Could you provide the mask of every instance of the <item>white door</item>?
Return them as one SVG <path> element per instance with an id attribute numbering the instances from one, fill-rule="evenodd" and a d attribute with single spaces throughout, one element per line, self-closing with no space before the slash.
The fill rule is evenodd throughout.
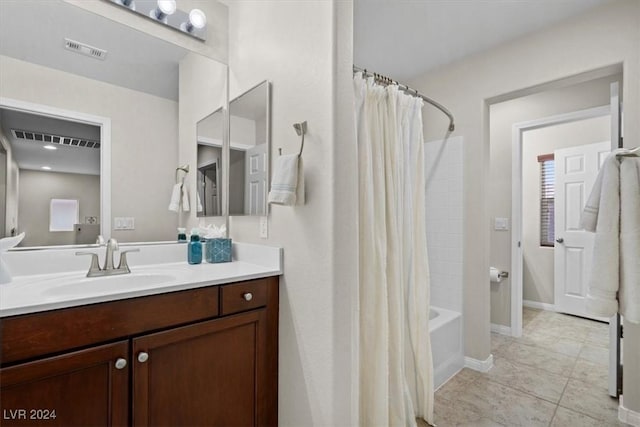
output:
<path id="1" fill-rule="evenodd" d="M 604 160 L 611 151 L 611 142 L 606 142 L 591 144 L 556 150 L 554 154 L 555 172 L 555 233 L 556 241 L 554 253 L 555 265 L 554 271 L 555 305 L 558 311 L 590 318 L 594 317 L 588 314 L 586 308 L 586 298 L 594 238 L 594 234 L 586 231 L 580 227 L 580 218 L 585 204 Z M 594 318 L 602 321 L 607 319 Z"/>
<path id="2" fill-rule="evenodd" d="M 245 157 L 245 214 L 250 215 L 266 215 L 265 208 L 265 198 L 267 193 L 267 189 L 266 160 L 267 162 L 266 150 L 267 144 L 260 144 L 247 150 Z"/>

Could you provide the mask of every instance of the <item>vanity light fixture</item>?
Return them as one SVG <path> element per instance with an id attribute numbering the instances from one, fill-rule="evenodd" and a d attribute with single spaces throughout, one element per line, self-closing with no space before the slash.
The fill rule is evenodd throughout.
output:
<path id="1" fill-rule="evenodd" d="M 189 13 L 189 20 L 181 24 L 180 28 L 184 31 L 190 33 L 197 29 L 199 30 L 204 28 L 206 25 L 206 15 L 202 10 L 198 9 L 192 9 Z"/>
<path id="2" fill-rule="evenodd" d="M 52 145 L 46 145 L 42 148 L 49 150 L 57 150 L 57 147 L 56 147 Z"/>
<path id="3" fill-rule="evenodd" d="M 150 12 L 150 17 L 166 24 L 168 19 L 168 16 L 174 14 L 176 10 L 176 4 L 175 0 L 157 0 L 157 7 Z"/>
<path id="4" fill-rule="evenodd" d="M 189 13 L 177 8 L 176 0 L 110 0 L 108 1 L 118 6 L 161 24 L 165 25 L 202 41 L 206 41 L 206 32 L 207 18 L 205 13 L 200 9 L 191 9 Z"/>
<path id="5" fill-rule="evenodd" d="M 42 166 L 41 169 L 46 170 L 51 170 L 51 167 L 47 166 Z"/>

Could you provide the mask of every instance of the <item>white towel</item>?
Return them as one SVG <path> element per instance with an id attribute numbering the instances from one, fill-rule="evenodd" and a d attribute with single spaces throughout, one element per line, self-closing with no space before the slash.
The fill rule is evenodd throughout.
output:
<path id="1" fill-rule="evenodd" d="M 181 188 L 181 184 L 176 184 L 173 186 L 170 203 L 168 209 L 171 211 L 178 212 L 180 208 Z"/>
<path id="2" fill-rule="evenodd" d="M 201 202 L 201 198 L 200 197 L 199 192 L 196 192 L 197 210 L 197 212 L 203 212 L 203 207 Z"/>
<path id="3" fill-rule="evenodd" d="M 297 154 L 291 155 L 284 155 L 277 158 L 274 171 L 271 187 L 268 198 L 268 202 L 272 204 L 292 205 L 299 204 L 304 204 L 304 175 L 302 158 Z"/>
<path id="4" fill-rule="evenodd" d="M 633 323 L 640 323 L 640 159 L 632 157 L 622 157 L 620 161 L 620 199 L 621 203 L 620 214 L 620 272 L 621 276 L 619 293 L 620 311 L 625 321 Z"/>
<path id="5" fill-rule="evenodd" d="M 594 315 L 609 317 L 619 311 L 627 321 L 640 324 L 640 160 L 631 158 L 618 158 L 616 154 L 626 152 L 623 148 L 612 152 L 604 162 L 583 212 L 580 224 L 585 230 L 595 232 L 595 237 L 587 301 L 587 310 Z"/>
<path id="6" fill-rule="evenodd" d="M 182 201 L 182 211 L 185 212 L 190 212 L 189 196 L 187 188 L 187 186 L 183 184 L 181 185 Z"/>
<path id="7" fill-rule="evenodd" d="M 606 317 L 610 317 L 618 312 L 617 292 L 619 288 L 619 220 L 620 198 L 619 173 L 620 165 L 615 151 L 605 159 L 582 214 L 581 225 L 585 230 L 595 232 L 593 257 L 587 295 L 587 310 L 594 315 Z"/>

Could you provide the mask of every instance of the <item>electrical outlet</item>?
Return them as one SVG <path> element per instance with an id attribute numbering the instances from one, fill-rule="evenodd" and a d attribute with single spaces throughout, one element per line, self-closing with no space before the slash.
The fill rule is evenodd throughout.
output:
<path id="1" fill-rule="evenodd" d="M 494 230 L 501 231 L 505 231 L 509 230 L 509 219 L 507 218 L 500 218 L 496 217 L 494 223 Z"/>
<path id="2" fill-rule="evenodd" d="M 260 230 L 259 235 L 260 233 L 260 238 L 265 239 L 269 238 L 268 237 L 268 217 L 264 216 L 260 217 Z"/>

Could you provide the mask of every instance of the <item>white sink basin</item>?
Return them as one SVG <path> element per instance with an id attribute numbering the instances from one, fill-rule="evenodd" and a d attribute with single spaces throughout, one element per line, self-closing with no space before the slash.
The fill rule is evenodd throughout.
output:
<path id="1" fill-rule="evenodd" d="M 127 290 L 135 286 L 137 288 L 143 288 L 151 286 L 160 285 L 177 280 L 177 276 L 170 274 L 146 273 L 131 273 L 131 274 L 97 277 L 90 278 L 86 277 L 80 278 L 61 278 L 56 280 L 57 283 L 50 282 L 46 288 L 42 292 L 43 295 L 57 296 L 83 294 L 88 292 L 93 293 L 112 292 L 120 290 Z"/>

